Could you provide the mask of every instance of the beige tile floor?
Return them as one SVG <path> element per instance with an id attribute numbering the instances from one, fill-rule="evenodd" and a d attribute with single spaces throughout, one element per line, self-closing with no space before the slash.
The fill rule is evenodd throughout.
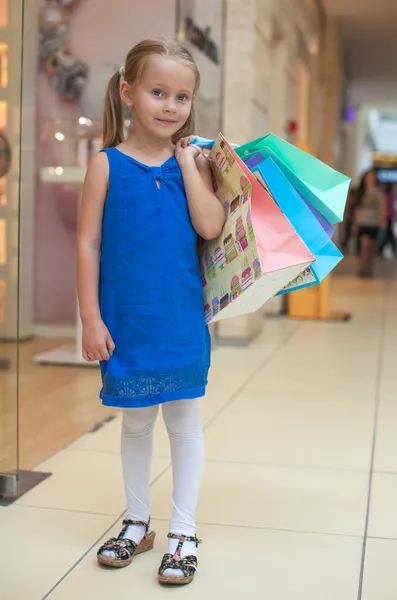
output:
<path id="1" fill-rule="evenodd" d="M 138 597 L 152 600 L 173 594 L 191 598 L 266 598 L 273 600 L 397 600 L 397 278 L 386 277 L 370 282 L 361 282 L 343 274 L 333 280 L 333 308 L 350 310 L 354 318 L 348 323 L 304 322 L 267 319 L 264 334 L 247 349 L 220 348 L 215 351 L 209 394 L 203 402 L 206 449 L 206 465 L 198 513 L 198 533 L 205 541 L 201 547 L 200 569 L 193 585 L 183 590 L 164 590 L 156 584 L 156 570 L 166 546 L 167 520 L 170 513 L 171 480 L 168 443 L 162 423 L 158 421 L 152 477 L 152 513 L 158 538 L 154 552 L 139 557 L 131 567 L 114 573 L 98 568 L 95 561 L 95 549 L 100 541 L 119 529 L 124 502 L 119 456 L 120 416 L 94 433 L 87 434 L 37 468 L 54 474 L 10 507 L 0 507 L 0 596 L 2 600 L 79 600 Z"/>

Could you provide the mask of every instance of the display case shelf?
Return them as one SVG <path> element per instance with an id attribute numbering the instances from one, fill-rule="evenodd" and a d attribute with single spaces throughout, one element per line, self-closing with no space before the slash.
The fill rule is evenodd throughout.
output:
<path id="1" fill-rule="evenodd" d="M 75 167 L 62 167 L 60 166 L 56 167 L 42 167 L 40 171 L 41 178 L 42 182 L 46 183 L 65 184 L 82 184 L 84 181 L 86 170 L 85 168 Z"/>
<path id="2" fill-rule="evenodd" d="M 82 326 L 78 308 L 76 312 L 75 344 L 73 345 L 59 347 L 43 353 L 39 354 L 34 357 L 35 362 L 41 364 L 67 365 L 94 366 L 99 363 L 87 363 L 82 357 Z M 59 167 L 50 166 L 40 168 L 40 174 L 42 182 L 61 185 L 64 184 L 74 184 L 82 186 L 85 178 L 86 169 L 78 167 Z"/>

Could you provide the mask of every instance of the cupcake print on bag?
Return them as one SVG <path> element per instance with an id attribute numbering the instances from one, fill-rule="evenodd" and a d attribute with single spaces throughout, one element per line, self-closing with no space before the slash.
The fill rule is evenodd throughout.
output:
<path id="1" fill-rule="evenodd" d="M 221 311 L 229 305 L 229 295 L 228 291 L 224 285 L 221 292 L 220 309 Z"/>
<path id="2" fill-rule="evenodd" d="M 231 301 L 236 300 L 241 293 L 240 281 L 238 277 L 239 276 L 234 275 L 232 279 L 231 284 Z"/>
<path id="3" fill-rule="evenodd" d="M 230 168 L 227 160 L 225 156 L 222 152 L 217 152 L 215 156 L 215 162 L 217 171 L 221 174 L 221 176 L 225 173 L 227 173 L 229 169 Z"/>
<path id="4" fill-rule="evenodd" d="M 214 261 L 215 269 L 218 270 L 223 270 L 225 266 L 226 260 L 225 254 L 224 253 L 221 248 L 221 247 L 218 246 L 215 250 L 214 257 Z"/>
<path id="5" fill-rule="evenodd" d="M 228 234 L 227 230 L 225 228 L 224 248 L 225 246 L 226 258 L 227 262 L 230 263 L 238 256 L 238 253 L 236 249 L 234 239 L 232 234 Z"/>
<path id="6" fill-rule="evenodd" d="M 259 258 L 254 255 L 253 266 L 255 280 L 259 279 L 262 275 L 262 269 L 261 264 Z"/>
<path id="7" fill-rule="evenodd" d="M 245 204 L 249 199 L 250 187 L 250 183 L 247 177 L 243 176 L 241 176 L 240 180 L 240 184 L 242 192 L 242 203 Z"/>
<path id="8" fill-rule="evenodd" d="M 211 306 L 208 304 L 206 304 L 204 308 L 205 323 L 209 323 L 212 317 L 212 315 Z"/>
<path id="9" fill-rule="evenodd" d="M 215 271 L 214 262 L 211 255 L 210 254 L 208 249 L 207 248 L 205 255 L 206 269 L 206 273 L 208 277 L 209 281 L 210 281 L 216 277 Z"/>
<path id="10" fill-rule="evenodd" d="M 230 214 L 232 214 L 236 212 L 239 209 L 240 205 L 240 195 L 236 195 L 234 199 L 231 203 L 230 208 Z"/>
<path id="11" fill-rule="evenodd" d="M 251 209 L 249 209 L 247 215 L 247 223 L 249 240 L 252 242 L 255 242 L 255 235 L 252 223 L 252 218 Z"/>
<path id="12" fill-rule="evenodd" d="M 233 155 L 223 140 L 220 144 L 220 146 L 223 152 L 227 164 L 225 172 L 228 173 L 235 162 L 235 159 Z"/>
<path id="13" fill-rule="evenodd" d="M 220 302 L 218 297 L 216 296 L 215 296 L 212 301 L 212 315 L 215 316 L 219 313 L 220 307 Z"/>
<path id="14" fill-rule="evenodd" d="M 245 258 L 244 263 L 244 269 L 242 273 L 242 282 L 241 286 L 243 292 L 244 291 L 253 283 L 252 270 L 250 266 L 249 265 L 248 258 Z"/>
<path id="15" fill-rule="evenodd" d="M 245 228 L 244 229 L 243 219 L 241 215 L 237 220 L 236 225 L 236 236 L 237 242 L 241 252 L 242 252 L 247 249 L 248 245 Z"/>

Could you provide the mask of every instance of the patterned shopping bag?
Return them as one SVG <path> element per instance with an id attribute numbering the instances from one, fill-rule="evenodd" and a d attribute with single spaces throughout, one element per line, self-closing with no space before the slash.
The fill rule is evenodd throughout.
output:
<path id="1" fill-rule="evenodd" d="M 223 136 L 219 135 L 211 151 L 209 158 L 214 178 L 214 186 L 215 192 L 227 210 L 227 219 L 221 235 L 214 241 L 201 243 L 199 250 L 200 267 L 204 292 L 205 316 L 207 322 L 213 322 L 222 319 L 256 311 L 290 282 L 313 263 L 315 259 L 271 196 L 258 181 L 228 143 Z"/>

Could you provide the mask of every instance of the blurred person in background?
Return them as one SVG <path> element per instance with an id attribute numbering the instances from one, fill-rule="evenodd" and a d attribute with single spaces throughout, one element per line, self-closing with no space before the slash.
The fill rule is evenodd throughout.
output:
<path id="1" fill-rule="evenodd" d="M 343 226 L 342 249 L 345 253 L 350 253 L 352 252 L 350 248 L 351 244 L 350 243 L 353 237 L 354 214 L 357 196 L 357 190 L 352 187 L 349 190 L 349 192 L 347 200 Z"/>
<path id="2" fill-rule="evenodd" d="M 397 199 L 394 186 L 389 182 L 385 187 L 386 218 L 387 220 L 386 227 L 383 233 L 379 249 L 382 256 L 386 248 L 390 246 L 393 256 L 396 256 L 397 241 L 396 240 L 394 229 L 397 217 L 397 212 L 396 208 Z"/>
<path id="3" fill-rule="evenodd" d="M 359 276 L 364 278 L 373 277 L 373 268 L 377 250 L 379 235 L 387 229 L 386 196 L 378 184 L 375 169 L 372 168 L 363 175 L 357 194 L 356 207 L 354 213 L 354 222 L 353 233 L 357 235 L 359 247 L 360 269 Z"/>

